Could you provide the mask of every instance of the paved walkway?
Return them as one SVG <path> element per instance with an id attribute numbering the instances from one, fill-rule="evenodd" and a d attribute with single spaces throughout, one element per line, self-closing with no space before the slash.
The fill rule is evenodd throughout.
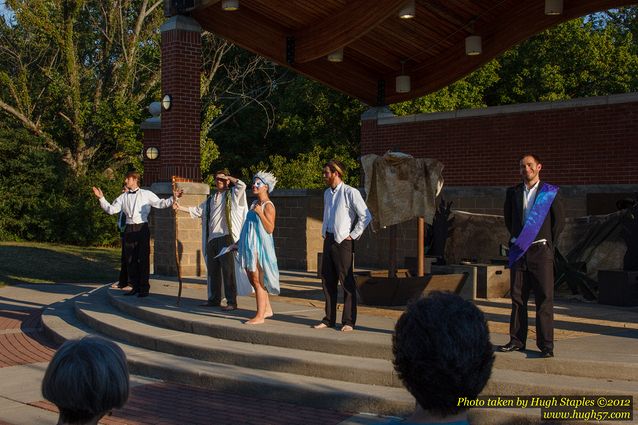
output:
<path id="1" fill-rule="evenodd" d="M 47 366 L 57 347 L 45 337 L 42 331 L 40 317 L 42 307 L 71 297 L 95 286 L 63 284 L 47 285 L 33 284 L 0 288 L 0 425 L 26 425 L 53 424 L 57 422 L 57 408 L 43 399 L 40 390 L 41 381 Z M 363 424 L 379 422 L 379 418 L 362 415 L 353 416 L 337 412 L 306 407 L 262 398 L 247 397 L 189 386 L 156 381 L 132 375 L 131 380 L 132 388 L 129 400 L 123 408 L 114 410 L 111 416 L 105 417 L 100 423 L 105 425 L 126 424 L 200 425 L 217 424 L 269 424 L 286 425 L 301 424 L 314 425 Z"/>

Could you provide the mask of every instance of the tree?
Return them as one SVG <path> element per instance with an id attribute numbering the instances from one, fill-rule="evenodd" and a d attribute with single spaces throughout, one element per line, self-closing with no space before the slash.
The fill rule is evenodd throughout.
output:
<path id="1" fill-rule="evenodd" d="M 201 90 L 202 103 L 201 148 L 201 175 L 214 174 L 213 165 L 221 154 L 213 136 L 216 130 L 248 108 L 264 123 L 266 134 L 272 126 L 274 111 L 269 99 L 278 84 L 287 77 L 287 72 L 279 72 L 271 61 L 248 52 L 209 32 L 205 32 L 202 37 L 203 67 Z"/>
<path id="2" fill-rule="evenodd" d="M 1 49 L 0 54 L 0 109 L 16 123 L 40 138 L 45 149 L 58 154 L 75 176 L 85 175 L 94 159 L 109 163 L 122 159 L 121 151 L 131 156 L 140 151 L 139 132 L 140 106 L 157 94 L 159 86 L 159 36 L 157 30 L 162 19 L 161 0 L 115 0 L 103 1 L 87 0 L 65 1 L 27 0 L 7 0 L 6 4 L 15 12 L 15 21 L 11 24 L 4 21 L 0 24 Z"/>
<path id="3" fill-rule="evenodd" d="M 580 97 L 597 96 L 634 91 L 638 89 L 638 58 L 631 32 L 620 32 L 612 25 L 604 25 L 585 18 L 580 18 L 562 24 L 531 38 L 505 53 L 499 60 L 501 68 L 499 81 L 495 84 L 493 92 L 485 92 L 486 104 L 491 105 L 545 101 L 564 100 Z"/>
<path id="4" fill-rule="evenodd" d="M 224 154 L 216 165 L 229 167 L 233 170 L 243 170 L 245 178 L 250 178 L 257 169 L 267 168 L 274 171 L 279 180 L 279 188 L 322 187 L 321 166 L 330 159 L 337 158 L 344 160 L 350 169 L 349 174 L 358 180 L 359 173 L 356 159 L 359 151 L 360 125 L 360 115 L 367 109 L 364 104 L 315 82 L 299 76 L 293 76 L 280 69 L 283 75 L 277 78 L 278 82 L 269 100 L 274 112 L 274 120 L 271 129 L 256 105 L 250 105 L 212 134 Z"/>

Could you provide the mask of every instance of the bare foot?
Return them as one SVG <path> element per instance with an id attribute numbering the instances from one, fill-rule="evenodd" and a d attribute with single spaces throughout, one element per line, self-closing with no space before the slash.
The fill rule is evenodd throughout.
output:
<path id="1" fill-rule="evenodd" d="M 259 318 L 256 317 L 244 322 L 244 324 L 249 325 L 253 325 L 262 324 L 265 322 L 264 318 L 259 319 Z"/>
<path id="2" fill-rule="evenodd" d="M 270 318 L 274 316 L 274 312 L 271 310 L 268 312 L 266 312 L 264 318 Z"/>

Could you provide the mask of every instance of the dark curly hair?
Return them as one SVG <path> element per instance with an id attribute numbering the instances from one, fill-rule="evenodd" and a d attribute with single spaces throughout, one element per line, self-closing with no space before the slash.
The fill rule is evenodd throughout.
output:
<path id="1" fill-rule="evenodd" d="M 476 398 L 485 386 L 491 374 L 494 357 L 486 320 L 482 312 L 473 304 L 451 293 L 433 292 L 429 296 L 412 303 L 398 320 L 393 338 L 394 367 L 408 391 L 414 396 L 421 408 L 445 417 L 459 413 L 463 408 L 457 405 L 459 397 Z"/>

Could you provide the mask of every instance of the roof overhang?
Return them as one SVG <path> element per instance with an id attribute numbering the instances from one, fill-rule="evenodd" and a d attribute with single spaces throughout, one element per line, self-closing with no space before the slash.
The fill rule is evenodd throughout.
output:
<path id="1" fill-rule="evenodd" d="M 544 15 L 545 0 L 416 0 L 416 18 L 406 20 L 398 18 L 398 12 L 407 0 L 240 0 L 240 10 L 230 12 L 222 10 L 219 0 L 165 0 L 165 9 L 168 15 L 178 13 L 176 6 L 196 19 L 205 30 L 212 32 L 246 49 L 371 105 L 388 104 L 420 97 L 451 84 L 527 38 L 562 22 L 598 11 L 634 4 L 636 0 L 564 0 L 563 14 L 552 16 Z M 482 37 L 482 54 L 475 56 L 465 55 L 465 38 L 474 34 Z M 411 77 L 411 90 L 406 93 L 396 93 L 395 78 L 402 73 Z M 341 48 L 345 51 L 342 62 L 328 62 L 327 55 Z"/>

